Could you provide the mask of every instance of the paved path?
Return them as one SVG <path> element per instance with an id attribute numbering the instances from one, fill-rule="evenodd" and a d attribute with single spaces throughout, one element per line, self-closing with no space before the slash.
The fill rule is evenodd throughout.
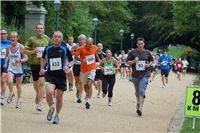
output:
<path id="1" fill-rule="evenodd" d="M 75 92 L 66 92 L 64 95 L 64 104 L 62 110 L 60 114 L 61 120 L 61 125 L 53 125 L 46 120 L 46 116 L 48 111 L 48 107 L 44 99 L 44 109 L 41 113 L 36 111 L 36 107 L 34 101 L 35 93 L 33 89 L 32 84 L 27 84 L 23 86 L 23 105 L 22 109 L 16 109 L 15 106 L 16 97 L 14 98 L 14 102 L 11 104 L 6 104 L 1 108 L 2 114 L 1 121 L 1 125 L 2 133 L 13 132 L 25 133 L 32 132 L 166 132 L 168 127 L 169 127 L 170 121 L 176 110 L 178 104 L 184 100 L 185 94 L 186 86 L 191 85 L 195 75 L 187 75 L 180 81 L 177 80 L 175 74 L 171 74 L 169 78 L 169 83 L 166 88 L 161 88 L 161 83 L 160 74 L 156 77 L 155 81 L 149 84 L 146 101 L 144 107 L 144 114 L 142 117 L 138 117 L 135 111 L 136 102 L 134 94 L 134 88 L 131 82 L 117 78 L 117 81 L 114 90 L 113 106 L 111 107 L 107 106 L 107 98 L 96 98 L 97 91 L 94 88 L 92 101 L 92 105 L 90 110 L 85 109 L 84 103 L 78 104 L 76 103 Z"/>

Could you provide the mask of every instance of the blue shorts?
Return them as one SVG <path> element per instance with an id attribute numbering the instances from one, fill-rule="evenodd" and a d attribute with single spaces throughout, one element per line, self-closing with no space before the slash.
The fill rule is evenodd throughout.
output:
<path id="1" fill-rule="evenodd" d="M 19 77 L 23 76 L 23 73 L 16 73 L 18 74 L 11 72 L 13 71 L 6 71 L 12 73 L 12 75 L 13 73 L 15 78 L 19 78 Z"/>
<path id="2" fill-rule="evenodd" d="M 161 76 L 165 75 L 163 76 L 168 77 L 169 73 L 170 70 L 162 70 L 161 68 Z"/>
<path id="3" fill-rule="evenodd" d="M 135 95 L 138 96 L 144 96 L 145 98 L 145 91 L 146 91 L 149 79 L 149 77 L 145 77 L 147 76 L 140 78 L 132 77 L 132 80 L 135 87 Z"/>

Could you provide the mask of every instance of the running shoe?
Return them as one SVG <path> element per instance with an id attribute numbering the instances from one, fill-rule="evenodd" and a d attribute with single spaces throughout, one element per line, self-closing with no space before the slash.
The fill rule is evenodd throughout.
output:
<path id="1" fill-rule="evenodd" d="M 14 92 L 11 92 L 9 95 L 8 99 L 7 97 L 7 103 L 11 103 L 14 96 L 15 96 Z"/>
<path id="2" fill-rule="evenodd" d="M 59 124 L 60 122 L 59 116 L 56 114 L 54 117 L 53 124 Z"/>
<path id="3" fill-rule="evenodd" d="M 52 109 L 50 108 L 48 113 L 47 116 L 47 120 L 50 121 L 52 120 L 53 114 L 55 110 L 54 106 Z"/>
<path id="4" fill-rule="evenodd" d="M 3 107 L 4 104 L 4 97 L 0 97 L 0 102 Z"/>
<path id="5" fill-rule="evenodd" d="M 138 116 L 142 116 L 142 107 L 139 107 L 139 109 L 137 109 L 136 114 L 137 112 Z"/>
<path id="6" fill-rule="evenodd" d="M 42 105 L 43 104 L 39 103 L 38 102 L 36 110 L 40 112 L 42 112 Z"/>
<path id="7" fill-rule="evenodd" d="M 86 109 L 90 109 L 90 103 L 88 102 L 85 103 Z"/>
<path id="8" fill-rule="evenodd" d="M 112 102 L 110 100 L 108 103 L 108 106 L 112 106 Z"/>
<path id="9" fill-rule="evenodd" d="M 101 98 L 100 94 L 97 94 L 97 98 Z"/>
<path id="10" fill-rule="evenodd" d="M 81 103 L 82 102 L 80 98 L 78 98 L 77 101 L 77 103 Z"/>
<path id="11" fill-rule="evenodd" d="M 73 84 L 69 84 L 69 91 L 73 91 Z"/>
<path id="12" fill-rule="evenodd" d="M 106 95 L 105 93 L 102 93 L 102 94 L 103 99 Z"/>
<path id="13" fill-rule="evenodd" d="M 22 107 L 22 103 L 21 100 L 17 100 L 16 107 L 17 108 L 21 108 Z"/>

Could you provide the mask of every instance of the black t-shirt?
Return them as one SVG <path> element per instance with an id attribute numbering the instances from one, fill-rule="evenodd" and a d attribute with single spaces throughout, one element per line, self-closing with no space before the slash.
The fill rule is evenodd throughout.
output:
<path id="1" fill-rule="evenodd" d="M 99 53 L 98 54 L 100 60 L 101 60 L 106 57 L 106 55 L 103 51 Z M 96 62 L 99 62 L 97 58 L 96 57 Z"/>
<path id="2" fill-rule="evenodd" d="M 58 47 L 55 47 L 54 45 L 50 45 L 46 47 L 42 56 L 43 59 L 47 58 L 47 71 L 49 74 L 58 75 L 60 73 L 64 73 L 63 68 L 66 64 L 66 60 L 67 58 L 69 62 L 74 60 L 73 59 L 71 53 L 67 47 L 62 45 Z"/>

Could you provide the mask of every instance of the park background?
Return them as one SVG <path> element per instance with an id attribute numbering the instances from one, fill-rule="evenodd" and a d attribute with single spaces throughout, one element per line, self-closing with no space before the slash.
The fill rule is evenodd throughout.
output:
<path id="1" fill-rule="evenodd" d="M 39 8 L 43 8 L 46 10 L 44 23 L 46 28 L 46 33 L 49 37 L 57 29 L 56 25 L 58 25 L 58 30 L 61 30 L 64 34 L 64 42 L 67 42 L 67 36 L 74 36 L 76 43 L 78 35 L 83 34 L 94 37 L 96 43 L 101 42 L 105 48 L 110 48 L 114 51 L 119 54 L 122 49 L 126 51 L 137 46 L 135 44 L 137 37 L 145 37 L 146 48 L 157 52 L 161 49 L 166 48 L 171 56 L 175 58 L 180 57 L 186 57 L 190 51 L 192 62 L 192 69 L 196 70 L 200 60 L 200 1 L 61 1 L 60 7 L 56 11 L 54 1 L 32 1 L 35 6 Z M 21 39 L 21 43 L 24 45 L 29 37 L 35 34 L 34 29 L 27 31 L 25 22 L 25 18 L 29 11 L 27 11 L 27 2 L 31 2 L 29 1 L 1 1 L 1 27 L 7 29 L 9 33 L 12 31 L 18 31 Z M 189 123 L 187 127 L 189 129 L 192 123 Z M 94 18 L 98 18 L 96 22 Z"/>

